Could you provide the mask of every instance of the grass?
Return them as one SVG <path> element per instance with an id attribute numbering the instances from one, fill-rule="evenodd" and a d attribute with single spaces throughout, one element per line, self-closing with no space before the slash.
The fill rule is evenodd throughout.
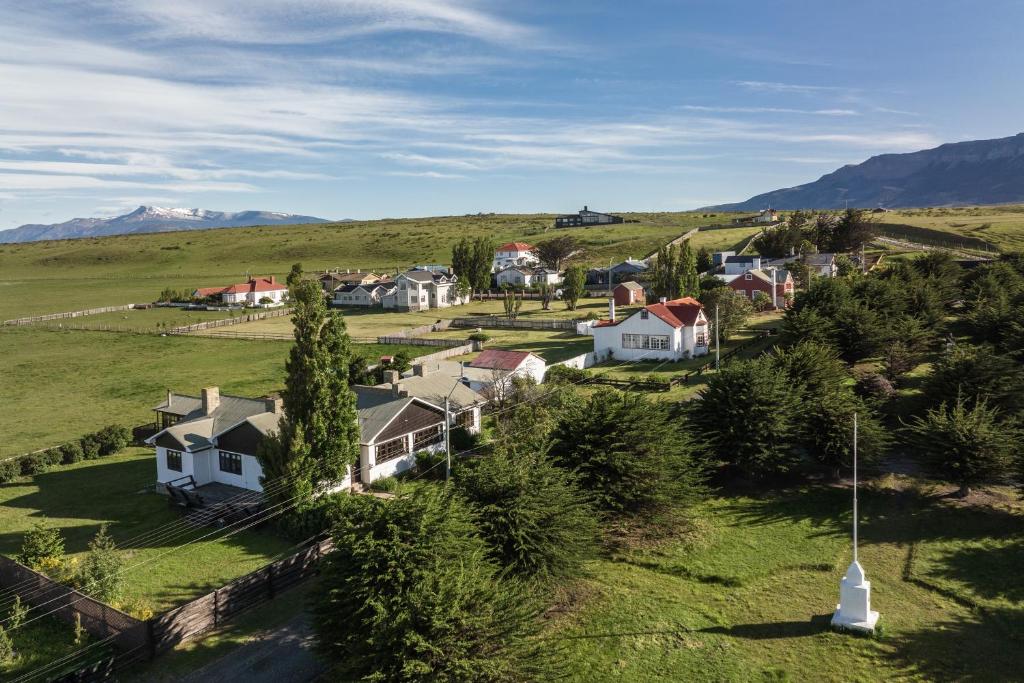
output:
<path id="1" fill-rule="evenodd" d="M 1013 251 L 1024 250 L 1024 205 L 1003 205 L 997 206 L 963 207 L 949 207 L 893 210 L 877 218 L 880 222 L 905 225 L 937 231 L 950 235 L 950 241 L 955 245 L 957 236 L 976 238 L 994 244 L 1002 251 Z"/>
<path id="2" fill-rule="evenodd" d="M 506 329 L 486 329 L 489 338 L 484 348 L 497 348 L 518 351 L 527 351 L 537 354 L 550 364 L 566 360 L 593 350 L 593 337 L 577 335 L 571 332 L 521 329 L 516 330 Z M 428 334 L 427 338 L 464 338 L 470 330 L 455 330 L 451 329 L 446 331 Z M 466 354 L 466 360 L 479 354 Z"/>
<path id="3" fill-rule="evenodd" d="M 102 522 L 109 522 L 111 535 L 120 545 L 143 534 L 180 520 L 180 514 L 169 506 L 167 498 L 151 492 L 156 472 L 155 458 L 150 448 L 131 448 L 121 453 L 101 459 L 63 466 L 0 487 L 0 553 L 11 556 L 19 551 L 24 533 L 38 521 L 63 529 L 67 554 L 80 557 Z M 145 606 L 155 611 L 162 611 L 197 596 L 266 564 L 289 547 L 288 543 L 269 532 L 254 530 L 242 531 L 223 540 L 198 541 L 213 530 L 176 526 L 177 535 L 153 534 L 141 547 L 124 551 L 125 586 L 121 604 Z M 181 545 L 191 541 L 197 542 L 179 549 Z"/>
<path id="4" fill-rule="evenodd" d="M 245 396 L 259 396 L 281 388 L 284 378 L 284 363 L 291 344 L 286 342 L 245 340 L 34 329 L 30 327 L 0 329 L 0 357 L 4 357 L 4 369 L 0 376 L 0 392 L 16 399 L 16 409 L 0 411 L 0 458 L 56 445 L 114 422 L 130 426 L 153 421 L 152 408 L 162 400 L 167 389 L 193 394 L 203 386 L 218 385 L 224 393 Z M 370 345 L 355 345 L 356 351 L 374 360 L 402 349 L 414 356 L 433 351 L 430 347 Z"/>
<path id="5" fill-rule="evenodd" d="M 146 309 L 133 309 L 125 311 L 105 313 L 70 319 L 65 319 L 40 323 L 49 326 L 60 324 L 72 325 L 81 324 L 92 326 L 108 326 L 138 330 L 147 330 L 154 331 L 164 328 L 170 328 L 232 317 L 229 312 L 221 311 L 186 310 L 182 308 L 165 307 Z"/>
<path id="6" fill-rule="evenodd" d="M 567 233 L 576 236 L 587 249 L 587 263 L 602 264 L 631 257 L 641 257 L 688 230 L 717 220 L 694 213 L 635 213 L 622 215 L 631 223 L 555 230 L 552 215 L 493 215 L 371 221 L 288 226 L 272 226 L 118 236 L 0 245 L 0 319 L 118 304 L 152 301 L 164 287 L 183 288 L 231 283 L 248 273 L 284 276 L 294 262 L 302 262 L 307 271 L 332 267 L 369 268 L 393 270 L 419 263 L 448 263 L 452 245 L 463 237 L 490 236 L 499 241 L 522 240 L 533 242 Z"/>
<path id="7" fill-rule="evenodd" d="M 9 632 L 17 658 L 8 664 L 0 665 L 0 680 L 13 680 L 22 675 L 47 665 L 51 662 L 75 651 L 81 647 L 75 644 L 73 630 L 71 626 L 52 617 L 48 617 Z"/>
<path id="8" fill-rule="evenodd" d="M 1013 643 L 1024 625 L 1024 606 L 1014 580 L 1024 526 L 1021 510 L 957 510 L 941 498 L 913 489 L 875 487 L 862 492 L 861 561 L 873 585 L 873 608 L 880 610 L 883 635 L 873 639 L 833 633 L 827 627 L 838 598 L 838 583 L 850 559 L 850 489 L 819 485 L 755 495 L 723 494 L 700 505 L 684 538 L 660 546 L 620 552 L 590 565 L 591 576 L 576 587 L 566 615 L 556 618 L 549 635 L 566 648 L 573 681 L 744 681 L 1009 680 L 1019 678 L 1024 652 Z M 982 595 L 984 610 L 969 609 L 961 599 Z M 917 566 L 924 579 L 904 575 L 908 563 Z M 926 545 L 925 559 L 908 560 L 919 545 Z M 946 577 L 947 584 L 928 585 L 935 577 Z"/>

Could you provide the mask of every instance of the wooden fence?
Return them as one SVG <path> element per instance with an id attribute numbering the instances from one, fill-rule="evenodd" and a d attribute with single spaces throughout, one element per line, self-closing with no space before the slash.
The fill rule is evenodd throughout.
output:
<path id="1" fill-rule="evenodd" d="M 578 320 L 570 319 L 551 319 L 547 320 L 525 319 L 511 319 L 494 316 L 476 316 L 464 318 L 454 318 L 451 322 L 451 327 L 460 328 L 474 328 L 517 329 L 556 330 L 570 330 L 575 332 Z"/>
<path id="2" fill-rule="evenodd" d="M 124 311 L 134 308 L 135 304 L 125 304 L 127 305 L 112 306 L 69 312 L 57 313 L 7 320 L 3 321 L 0 325 L 5 326 L 17 326 L 62 319 L 74 318 L 103 313 Z"/>
<path id="3" fill-rule="evenodd" d="M 471 340 L 465 339 L 422 338 L 398 336 L 381 336 L 376 338 L 376 343 L 381 344 L 392 344 L 418 346 L 426 346 L 452 348 L 468 344 Z"/>
<path id="4" fill-rule="evenodd" d="M 260 312 L 247 314 L 236 317 L 208 321 L 172 328 L 166 332 L 170 334 L 188 334 L 200 331 L 262 320 L 290 315 L 293 310 L 289 307 L 284 307 Z"/>

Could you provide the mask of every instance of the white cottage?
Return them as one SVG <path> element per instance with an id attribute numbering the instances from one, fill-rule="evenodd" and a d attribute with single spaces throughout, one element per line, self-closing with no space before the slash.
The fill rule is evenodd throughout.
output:
<path id="1" fill-rule="evenodd" d="M 689 297 L 647 305 L 623 320 L 614 320 L 614 303 L 611 304 L 611 319 L 599 321 L 593 327 L 595 357 L 600 360 L 611 358 L 624 361 L 678 360 L 707 354 L 709 325 L 700 301 Z"/>
<path id="2" fill-rule="evenodd" d="M 405 272 L 395 277 L 393 285 L 394 289 L 380 296 L 384 309 L 396 309 L 402 311 L 415 311 L 449 307 L 465 303 L 468 299 L 458 294 L 458 275 L 442 272 L 416 269 Z"/>

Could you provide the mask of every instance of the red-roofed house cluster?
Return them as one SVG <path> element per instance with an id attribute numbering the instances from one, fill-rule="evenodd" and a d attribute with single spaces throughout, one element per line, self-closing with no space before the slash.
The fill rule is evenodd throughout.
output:
<path id="1" fill-rule="evenodd" d="M 267 277 L 251 277 L 245 282 L 226 286 L 198 288 L 193 293 L 193 297 L 199 299 L 219 298 L 224 304 L 241 304 L 253 306 L 263 303 L 279 303 L 287 298 L 288 288 L 284 283 L 277 282 L 275 276 Z"/>
<path id="2" fill-rule="evenodd" d="M 622 320 L 616 320 L 614 303 L 611 304 L 610 319 L 599 321 L 593 328 L 595 358 L 602 360 L 610 358 L 625 361 L 658 360 L 679 360 L 707 354 L 709 345 L 708 334 L 709 327 L 702 304 L 691 296 L 648 305 Z"/>

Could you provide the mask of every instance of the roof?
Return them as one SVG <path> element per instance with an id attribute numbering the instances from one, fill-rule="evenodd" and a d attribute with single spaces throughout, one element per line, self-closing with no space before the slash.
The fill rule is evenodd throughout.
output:
<path id="1" fill-rule="evenodd" d="M 242 293 L 255 292 L 278 291 L 287 290 L 288 288 L 286 284 L 278 282 L 272 275 L 270 278 L 258 277 L 252 277 L 247 282 L 234 284 L 221 287 L 209 287 L 195 289 L 197 296 L 203 297 L 226 293 Z"/>
<path id="2" fill-rule="evenodd" d="M 511 265 L 501 269 L 498 273 L 499 274 L 509 271 L 517 271 L 524 275 L 532 275 L 535 273 L 535 269 L 527 268 L 528 267 Z"/>
<path id="3" fill-rule="evenodd" d="M 343 284 L 336 287 L 333 291 L 336 293 L 349 293 L 362 286 L 363 285 L 357 284 Z"/>
<path id="4" fill-rule="evenodd" d="M 402 389 L 406 391 L 410 397 L 416 397 L 438 407 L 444 407 L 445 397 L 448 397 L 450 408 L 457 412 L 476 405 L 481 405 L 487 402 L 485 398 L 461 382 L 459 378 L 445 373 L 434 371 L 421 376 L 403 377 L 400 382 Z M 390 384 L 381 384 L 374 388 L 386 389 L 390 390 Z"/>
<path id="5" fill-rule="evenodd" d="M 623 287 L 630 290 L 635 291 L 644 291 L 644 287 L 638 283 L 634 281 L 627 281 L 618 284 L 615 288 Z"/>
<path id="6" fill-rule="evenodd" d="M 524 242 L 512 242 L 501 245 L 495 250 L 499 252 L 504 251 L 517 251 L 515 252 L 531 251 L 535 248 L 531 245 Z"/>
<path id="7" fill-rule="evenodd" d="M 641 270 L 645 270 L 649 268 L 648 264 L 643 261 L 630 258 L 612 266 L 612 270 L 615 270 L 625 266 L 636 268 Z"/>
<path id="8" fill-rule="evenodd" d="M 702 304 L 691 296 L 660 303 L 647 305 L 643 308 L 675 328 L 695 325 L 703 308 Z"/>
<path id="9" fill-rule="evenodd" d="M 426 270 L 410 270 L 401 275 L 413 281 L 424 283 L 431 282 L 440 282 L 449 280 L 449 276 L 444 273 L 438 273 Z M 453 275 L 451 279 L 455 279 Z"/>
<path id="10" fill-rule="evenodd" d="M 752 263 L 756 260 L 760 260 L 762 258 L 756 255 L 750 256 L 733 255 L 731 256 L 727 256 L 724 263 Z"/>
<path id="11" fill-rule="evenodd" d="M 352 387 L 357 399 L 357 410 L 362 443 L 370 443 L 388 427 L 406 408 L 415 403 L 436 409 L 434 405 L 414 396 L 396 397 L 390 385 L 374 386 L 357 386 Z M 402 384 L 404 389 L 404 380 Z"/>
<path id="12" fill-rule="evenodd" d="M 154 410 L 174 415 L 183 416 L 188 414 L 201 408 L 203 402 L 199 397 L 168 392 L 168 399 L 154 408 Z"/>
<path id="13" fill-rule="evenodd" d="M 322 280 L 331 280 L 348 283 L 358 283 L 367 278 L 377 278 L 381 277 L 372 272 L 357 271 L 344 273 L 338 272 L 325 273 L 319 278 Z"/>
<path id="14" fill-rule="evenodd" d="M 767 283 L 771 284 L 773 281 L 772 273 L 768 270 L 758 269 L 752 269 L 747 272 Z M 789 271 L 778 269 L 769 269 L 775 271 L 776 275 L 774 282 L 777 284 L 783 284 L 790 276 Z"/>
<path id="15" fill-rule="evenodd" d="M 808 254 L 804 256 L 805 263 L 808 265 L 817 266 L 832 265 L 835 261 L 835 253 L 820 253 L 818 254 Z"/>
<path id="16" fill-rule="evenodd" d="M 212 445 L 212 437 L 250 418 L 268 412 L 265 399 L 256 399 L 220 394 L 218 406 L 208 415 L 203 414 L 202 400 L 192 396 L 186 396 L 170 393 L 170 401 L 155 407 L 159 411 L 180 415 L 182 420 L 159 433 L 169 435 L 189 450 L 203 449 Z M 191 406 L 187 413 L 170 412 Z"/>
<path id="17" fill-rule="evenodd" d="M 497 349 L 489 349 L 482 352 L 477 358 L 470 362 L 470 367 L 495 370 L 514 371 L 533 354 L 525 351 L 512 351 Z"/>

